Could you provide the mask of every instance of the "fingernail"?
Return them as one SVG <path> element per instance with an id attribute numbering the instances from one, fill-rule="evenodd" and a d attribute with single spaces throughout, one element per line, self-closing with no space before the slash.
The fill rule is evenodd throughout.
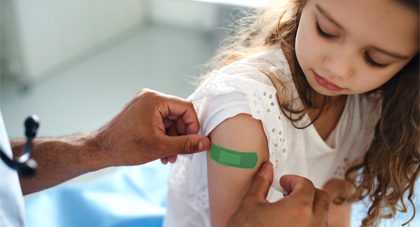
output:
<path id="1" fill-rule="evenodd" d="M 199 139 L 198 150 L 201 151 L 206 151 L 210 149 L 211 148 L 210 143 L 211 142 L 207 139 L 201 139 L 200 141 Z"/>

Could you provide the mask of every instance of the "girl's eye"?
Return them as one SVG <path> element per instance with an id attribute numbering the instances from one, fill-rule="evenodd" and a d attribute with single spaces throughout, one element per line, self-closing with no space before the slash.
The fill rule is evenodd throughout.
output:
<path id="1" fill-rule="evenodd" d="M 364 57 L 366 62 L 370 65 L 374 67 L 384 68 L 385 67 L 389 65 L 390 64 L 380 64 L 376 62 L 371 58 L 367 52 L 365 52 Z"/>
<path id="2" fill-rule="evenodd" d="M 320 26 L 318 22 L 316 24 L 316 28 L 317 32 L 321 37 L 328 38 L 335 38 L 336 36 L 329 34 L 323 31 Z"/>

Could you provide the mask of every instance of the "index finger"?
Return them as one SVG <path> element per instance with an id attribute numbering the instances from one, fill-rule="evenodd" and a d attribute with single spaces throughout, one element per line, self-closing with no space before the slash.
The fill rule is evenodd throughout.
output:
<path id="1" fill-rule="evenodd" d="M 187 100 L 178 97 L 172 96 L 166 96 L 163 100 L 163 106 L 165 110 L 163 111 L 161 110 L 162 117 L 173 116 L 179 117 L 179 120 L 182 120 L 186 127 L 186 134 L 194 134 L 198 133 L 199 129 L 199 124 L 197 116 L 192 103 Z"/>

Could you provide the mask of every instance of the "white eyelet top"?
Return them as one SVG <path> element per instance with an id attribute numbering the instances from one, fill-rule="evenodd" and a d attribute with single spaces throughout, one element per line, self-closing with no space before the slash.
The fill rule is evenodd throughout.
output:
<path id="1" fill-rule="evenodd" d="M 194 104 L 200 123 L 200 134 L 207 135 L 218 125 L 226 119 L 241 113 L 250 114 L 253 118 L 261 120 L 268 143 L 269 151 L 269 160 L 274 166 L 274 178 L 267 199 L 272 202 L 282 198 L 283 190 L 279 184 L 280 177 L 286 174 L 296 174 L 310 179 L 316 187 L 320 188 L 331 178 L 343 179 L 345 171 L 351 164 L 360 160 L 369 146 L 373 138 L 374 127 L 379 118 L 380 110 L 380 105 L 373 105 L 364 95 L 349 95 L 341 117 L 336 127 L 325 142 L 319 135 L 313 125 L 303 129 L 296 129 L 280 110 L 276 95 L 277 91 L 265 73 L 271 72 L 283 82 L 289 90 L 287 97 L 296 99 L 296 105 L 300 104 L 297 98 L 297 94 L 287 60 L 279 46 L 274 46 L 268 50 L 254 55 L 215 71 L 189 98 Z M 211 226 L 210 222 L 207 175 L 206 152 L 187 155 L 179 155 L 176 162 L 171 167 L 171 171 L 168 182 L 169 188 L 167 203 L 168 210 L 164 220 L 163 226 Z M 310 121 L 306 115 L 299 125 L 304 126 Z"/>

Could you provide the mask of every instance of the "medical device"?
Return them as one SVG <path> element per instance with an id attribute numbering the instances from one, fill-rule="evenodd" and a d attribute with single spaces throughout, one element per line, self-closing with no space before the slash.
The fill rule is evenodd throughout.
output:
<path id="1" fill-rule="evenodd" d="M 24 123 L 25 127 L 25 133 L 27 140 L 23 150 L 23 154 L 19 157 L 12 160 L 6 155 L 0 147 L 1 155 L 1 159 L 11 168 L 17 171 L 21 176 L 25 178 L 29 178 L 33 177 L 36 173 L 37 169 L 37 164 L 34 160 L 29 158 L 31 153 L 32 145 L 32 139 L 36 136 L 36 132 L 39 126 L 39 119 L 36 115 L 32 115 L 26 119 Z"/>
<path id="2" fill-rule="evenodd" d="M 210 155 L 211 159 L 215 161 L 220 164 L 238 168 L 248 169 L 252 169 L 257 165 L 258 161 L 258 157 L 257 153 L 253 152 L 240 152 L 231 150 L 218 146 L 214 144 L 211 144 Z"/>

